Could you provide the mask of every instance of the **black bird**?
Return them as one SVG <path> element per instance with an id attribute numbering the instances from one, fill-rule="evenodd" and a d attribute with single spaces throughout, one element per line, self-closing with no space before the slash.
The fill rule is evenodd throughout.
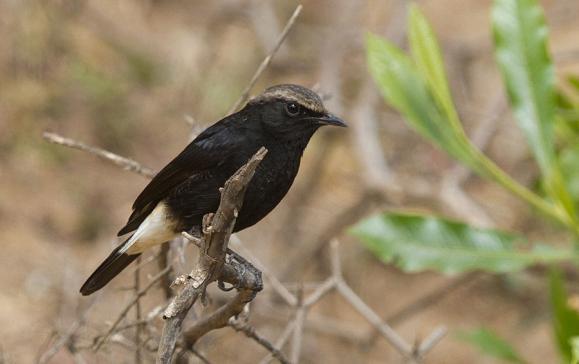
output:
<path id="1" fill-rule="evenodd" d="M 244 203 L 235 224 L 234 231 L 239 231 L 255 224 L 268 214 L 285 196 L 298 172 L 301 156 L 311 137 L 318 128 L 324 125 L 347 126 L 343 121 L 326 110 L 319 96 L 314 92 L 302 86 L 286 84 L 269 87 L 260 95 L 250 100 L 244 108 L 209 127 L 196 138 L 175 158 L 156 175 L 135 200 L 132 213 L 126 225 L 119 231 L 118 236 L 133 233 L 108 256 L 82 286 L 80 292 L 84 295 L 89 295 L 103 287 L 148 248 L 173 239 L 183 231 L 200 231 L 203 216 L 208 213 L 215 212 L 219 204 L 220 194 L 219 189 L 232 174 L 244 164 L 263 146 L 269 150 L 247 188 Z"/>

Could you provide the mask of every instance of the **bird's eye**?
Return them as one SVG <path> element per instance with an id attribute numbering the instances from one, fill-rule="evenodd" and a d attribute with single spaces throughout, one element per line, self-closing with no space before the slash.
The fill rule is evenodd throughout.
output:
<path id="1" fill-rule="evenodd" d="M 291 102 L 293 103 L 287 103 L 285 107 L 286 111 L 289 116 L 297 116 L 300 112 L 300 107 L 298 104 Z"/>

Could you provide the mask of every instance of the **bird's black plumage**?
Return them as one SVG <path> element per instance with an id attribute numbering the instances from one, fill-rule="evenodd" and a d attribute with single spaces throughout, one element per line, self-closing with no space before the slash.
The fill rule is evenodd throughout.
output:
<path id="1" fill-rule="evenodd" d="M 138 196 L 133 205 L 133 211 L 126 225 L 119 231 L 119 235 L 134 233 L 102 263 L 81 288 L 81 293 L 87 295 L 101 288 L 129 264 L 147 247 L 164 242 L 173 234 L 200 228 L 203 216 L 217 209 L 220 197 L 219 189 L 231 175 L 251 158 L 262 145 L 268 149 L 268 153 L 259 166 L 247 189 L 243 205 L 233 231 L 239 231 L 256 223 L 269 213 L 283 198 L 291 186 L 298 171 L 301 157 L 311 137 L 320 126 L 327 124 L 345 126 L 343 122 L 326 111 L 318 95 L 304 87 L 293 85 L 280 85 L 269 88 L 261 95 L 253 99 L 240 111 L 226 117 L 208 128 L 197 137 L 176 157 L 160 171 Z"/>

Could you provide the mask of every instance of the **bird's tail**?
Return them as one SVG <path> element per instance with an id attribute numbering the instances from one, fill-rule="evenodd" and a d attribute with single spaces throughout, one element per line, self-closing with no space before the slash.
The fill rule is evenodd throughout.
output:
<path id="1" fill-rule="evenodd" d="M 105 286 L 109 282 L 141 254 L 136 254 L 130 255 L 126 253 L 122 252 L 122 248 L 126 245 L 130 238 L 130 236 L 124 243 L 119 245 L 100 265 L 86 281 L 80 289 L 80 293 L 86 296 L 91 294 Z"/>

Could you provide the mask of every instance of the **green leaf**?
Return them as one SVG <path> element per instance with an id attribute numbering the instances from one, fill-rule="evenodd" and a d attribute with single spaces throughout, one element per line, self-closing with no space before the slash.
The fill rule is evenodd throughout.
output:
<path id="1" fill-rule="evenodd" d="M 458 336 L 460 339 L 478 348 L 482 353 L 510 363 L 523 363 L 525 362 L 511 345 L 492 331 L 485 328 L 480 328 L 465 332 L 460 332 Z"/>
<path id="2" fill-rule="evenodd" d="M 447 86 L 440 87 L 437 94 L 443 96 L 434 96 L 431 87 L 436 81 L 427 82 L 410 58 L 390 42 L 369 33 L 367 37 L 367 55 L 369 70 L 386 100 L 403 115 L 405 119 L 415 130 L 452 156 L 480 175 L 495 181 L 545 214 L 569 226 L 574 227 L 559 210 L 515 181 L 473 146 L 466 136 L 459 121 L 451 122 L 448 114 L 441 111 L 442 103 L 452 106 L 452 102 L 442 100 L 451 97 Z M 445 79 L 437 46 L 427 33 L 431 34 L 421 15 L 415 11 L 415 42 L 416 53 L 424 55 L 416 57 L 425 60 L 421 63 L 439 65 L 422 67 L 422 72 L 428 75 L 433 68 L 436 75 L 430 76 L 433 80 Z"/>
<path id="3" fill-rule="evenodd" d="M 456 133 L 445 118 L 426 83 L 410 59 L 394 45 L 385 40 L 373 35 L 367 35 L 367 46 L 369 70 L 388 102 L 402 114 L 415 130 L 433 142 L 455 158 L 461 161 L 479 173 L 483 173 L 468 146 L 461 139 L 456 137 Z"/>
<path id="4" fill-rule="evenodd" d="M 559 138 L 558 140 L 562 139 L 566 142 L 576 143 L 576 140 L 572 141 L 568 139 L 577 139 L 579 135 L 579 80 L 576 75 L 571 75 L 566 78 L 566 84 L 568 87 L 556 91 L 556 101 L 557 115 L 556 124 L 559 128 L 557 135 Z"/>
<path id="5" fill-rule="evenodd" d="M 547 191 L 569 216 L 571 220 L 575 219 L 574 205 L 567 191 L 555 157 L 554 138 L 555 99 L 554 82 L 554 68 L 547 49 L 547 36 L 548 32 L 543 13 L 536 0 L 495 0 L 492 15 L 496 57 L 507 88 L 509 98 L 519 125 L 523 131 L 541 169 Z"/>
<path id="6" fill-rule="evenodd" d="M 571 364 L 579 364 L 579 336 L 574 336 L 576 337 L 572 337 L 569 341 L 571 348 L 572 359 L 571 360 Z"/>
<path id="7" fill-rule="evenodd" d="M 542 169 L 549 171 L 554 154 L 553 139 L 554 96 L 554 74 L 553 65 L 547 50 L 547 29 L 542 11 L 535 0 L 495 0 L 492 14 L 496 52 L 496 56 L 504 78 L 509 96 L 520 126 L 525 133 L 529 142 Z"/>
<path id="8" fill-rule="evenodd" d="M 410 8 L 409 31 L 409 38 L 412 54 L 418 70 L 422 76 L 427 82 L 437 101 L 446 115 L 451 127 L 458 133 L 463 133 L 463 129 L 453 102 L 439 45 L 431 26 L 418 7 L 413 3 Z"/>
<path id="9" fill-rule="evenodd" d="M 571 75 L 567 77 L 567 79 L 568 83 L 574 88 L 576 92 L 579 92 L 579 76 L 575 75 Z"/>
<path id="10" fill-rule="evenodd" d="M 560 161 L 565 180 L 572 198 L 576 201 L 579 201 L 579 144 L 573 144 L 561 151 L 560 156 Z"/>
<path id="11" fill-rule="evenodd" d="M 550 286 L 551 304 L 553 312 L 553 316 L 552 321 L 556 340 L 561 353 L 568 363 L 572 357 L 572 348 L 570 340 L 574 337 L 579 336 L 579 312 L 568 305 L 568 297 L 561 274 L 557 269 L 552 269 L 550 276 Z"/>
<path id="12" fill-rule="evenodd" d="M 445 139 L 437 124 L 442 117 L 425 83 L 416 70 L 410 59 L 394 45 L 385 40 L 373 35 L 368 35 L 367 42 L 369 68 L 371 73 L 377 81 L 380 89 L 389 102 L 397 109 L 406 116 L 413 127 L 424 136 L 436 142 L 440 142 Z"/>
<path id="13" fill-rule="evenodd" d="M 385 263 L 393 263 L 405 271 L 413 272 L 431 269 L 446 273 L 454 273 L 480 269 L 489 272 L 508 272 L 517 271 L 538 263 L 548 263 L 571 260 L 578 260 L 579 256 L 571 250 L 559 250 L 546 246 L 537 245 L 533 247 L 521 243 L 525 241 L 522 237 L 491 229 L 480 229 L 461 223 L 431 216 L 391 213 L 384 213 L 363 220 L 351 229 L 351 233 L 363 241 L 367 248 Z"/>

